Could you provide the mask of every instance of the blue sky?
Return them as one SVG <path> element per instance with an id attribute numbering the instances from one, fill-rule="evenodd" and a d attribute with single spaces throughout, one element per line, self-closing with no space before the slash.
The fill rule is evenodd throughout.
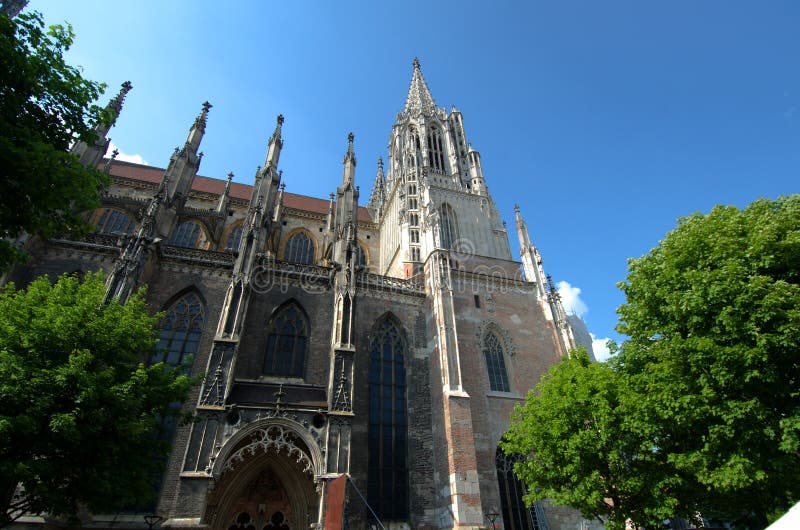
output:
<path id="1" fill-rule="evenodd" d="M 681 217 L 722 203 L 743 206 L 758 198 L 796 193 L 800 166 L 800 2 L 691 1 L 403 2 L 129 1 L 125 2 L 32 0 L 28 8 L 42 11 L 47 23 L 71 22 L 77 35 L 69 60 L 83 67 L 86 76 L 109 84 L 103 103 L 128 79 L 135 85 L 111 137 L 121 151 L 163 167 L 207 99 L 214 105 L 203 144 L 202 175 L 220 178 L 232 170 L 237 181 L 249 183 L 264 154 L 278 112 L 286 116 L 281 164 L 288 191 L 326 198 L 339 182 L 348 131 L 356 133 L 357 179 L 366 203 L 379 155 L 386 157 L 388 137 L 396 113 L 402 110 L 416 55 L 437 105 L 462 110 L 468 138 L 481 153 L 488 186 L 503 216 L 513 228 L 513 204 L 518 203 L 544 259 L 545 270 L 563 285 L 568 308 L 581 312 L 596 338 L 615 337 L 616 309 L 624 300 L 615 284 L 626 277 L 627 259 L 647 253 Z"/>

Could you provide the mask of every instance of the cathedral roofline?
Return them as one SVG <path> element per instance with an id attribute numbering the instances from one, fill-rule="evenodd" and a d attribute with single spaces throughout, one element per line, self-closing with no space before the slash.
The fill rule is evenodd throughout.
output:
<path id="1" fill-rule="evenodd" d="M 165 169 L 157 167 L 122 161 L 114 160 L 110 167 L 110 176 L 157 184 L 160 183 Z M 326 214 L 328 210 L 329 200 L 289 192 L 285 192 L 283 197 L 284 207 L 317 213 Z M 219 196 L 224 193 L 227 180 L 197 175 L 193 182 L 192 191 L 213 194 Z M 237 199 L 248 201 L 251 196 L 253 186 L 246 184 L 231 182 L 230 189 L 230 197 Z M 366 207 L 358 206 L 358 221 L 363 222 L 374 222 Z M 104 158 L 98 165 L 99 170 L 103 168 L 110 159 Z"/>

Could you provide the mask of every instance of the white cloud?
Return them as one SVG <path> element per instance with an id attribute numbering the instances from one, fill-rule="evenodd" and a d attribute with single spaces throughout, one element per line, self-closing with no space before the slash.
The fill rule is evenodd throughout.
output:
<path id="1" fill-rule="evenodd" d="M 116 145 L 113 141 L 110 141 L 106 156 L 109 157 L 111 156 L 111 152 L 115 149 L 119 149 L 119 154 L 117 155 L 116 160 L 134 163 L 144 165 L 149 165 L 148 163 L 141 155 L 137 154 L 130 155 L 123 152 Z"/>
<path id="2" fill-rule="evenodd" d="M 606 344 L 609 338 L 597 338 L 593 333 L 589 333 L 592 339 L 592 347 L 596 360 L 600 362 L 608 360 L 610 357 L 610 353 L 609 349 Z"/>
<path id="3" fill-rule="evenodd" d="M 573 287 L 569 282 L 563 281 L 559 281 L 557 285 L 557 289 L 560 296 L 565 311 L 570 314 L 575 314 L 582 318 L 588 312 L 588 308 L 584 301 L 580 297 L 581 289 L 577 287 Z"/>

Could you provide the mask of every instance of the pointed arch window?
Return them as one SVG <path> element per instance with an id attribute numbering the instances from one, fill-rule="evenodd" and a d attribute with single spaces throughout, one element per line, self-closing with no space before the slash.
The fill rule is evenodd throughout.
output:
<path id="1" fill-rule="evenodd" d="M 406 520 L 408 515 L 407 415 L 406 404 L 406 386 L 404 360 L 405 354 L 405 344 L 399 328 L 390 319 L 384 319 L 375 328 L 370 346 L 368 464 L 368 501 L 381 520 Z"/>
<path id="2" fill-rule="evenodd" d="M 429 130 L 427 136 L 427 143 L 429 162 L 430 167 L 435 171 L 441 173 L 445 172 L 444 152 L 442 138 L 438 128 L 434 127 Z"/>
<path id="3" fill-rule="evenodd" d="M 189 248 L 205 248 L 206 238 L 203 229 L 199 223 L 195 221 L 185 221 L 178 225 L 171 238 L 168 244 L 175 246 Z"/>
<path id="4" fill-rule="evenodd" d="M 314 264 L 314 247 L 310 237 L 304 232 L 298 232 L 290 237 L 287 242 L 284 254 L 284 258 L 286 261 L 309 264 Z"/>
<path id="5" fill-rule="evenodd" d="M 503 527 L 507 530 L 542 530 L 546 528 L 541 522 L 544 518 L 539 501 L 529 508 L 524 505 L 523 497 L 526 493 L 526 487 L 513 473 L 514 464 L 522 459 L 519 455 L 507 455 L 498 447 L 496 454 L 496 464 L 499 492 L 501 499 Z"/>
<path id="6" fill-rule="evenodd" d="M 271 320 L 268 327 L 267 346 L 264 362 L 263 371 L 264 375 L 280 377 L 292 377 L 303 378 L 308 344 L 308 336 L 309 326 L 304 314 L 297 304 L 291 303 L 278 311 Z"/>
<path id="7" fill-rule="evenodd" d="M 163 362 L 172 367 L 177 367 L 194 358 L 198 350 L 200 338 L 202 332 L 204 320 L 204 306 L 197 293 L 187 293 L 171 305 L 167 311 L 159 335 L 159 340 L 156 352 L 151 359 L 151 364 Z"/>
<path id="8" fill-rule="evenodd" d="M 441 207 L 439 212 L 440 218 L 439 226 L 440 230 L 440 244 L 441 248 L 451 250 L 454 243 L 458 238 L 457 221 L 455 213 L 451 206 L 445 203 Z"/>
<path id="9" fill-rule="evenodd" d="M 509 392 L 510 390 L 504 359 L 504 352 L 499 339 L 494 333 L 488 333 L 484 339 L 484 350 L 490 386 L 490 390 L 501 392 Z"/>
<path id="10" fill-rule="evenodd" d="M 356 245 L 355 252 L 355 264 L 357 268 L 359 267 L 363 268 L 367 266 L 366 252 L 363 247 L 364 246 L 360 245 Z"/>
<path id="11" fill-rule="evenodd" d="M 233 252 L 238 251 L 242 236 L 243 232 L 243 226 L 240 224 L 231 230 L 227 240 L 226 247 L 226 251 L 230 251 Z"/>
<path id="12" fill-rule="evenodd" d="M 122 211 L 110 208 L 105 208 L 101 213 L 96 225 L 96 233 L 105 234 L 114 234 L 118 233 L 125 234 L 131 234 L 135 226 L 135 222 L 133 218 Z"/>

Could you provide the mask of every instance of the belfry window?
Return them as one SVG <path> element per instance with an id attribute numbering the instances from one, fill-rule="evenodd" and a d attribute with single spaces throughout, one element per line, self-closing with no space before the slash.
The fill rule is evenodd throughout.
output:
<path id="1" fill-rule="evenodd" d="M 411 247 L 411 261 L 420 261 L 420 248 L 418 247 Z"/>
<path id="2" fill-rule="evenodd" d="M 102 211 L 96 225 L 96 233 L 105 234 L 131 234 L 135 226 L 135 221 L 127 214 L 119 210 L 108 208 Z"/>
<path id="3" fill-rule="evenodd" d="M 278 311 L 271 320 L 268 327 L 267 346 L 264 363 L 263 373 L 269 376 L 304 378 L 305 361 L 308 344 L 308 324 L 305 317 L 297 304 L 291 303 Z"/>
<path id="4" fill-rule="evenodd" d="M 405 353 L 404 341 L 399 328 L 390 319 L 384 319 L 375 329 L 370 345 L 368 464 L 367 498 L 380 520 L 406 520 L 408 513 L 407 419 L 406 404 L 406 387 L 404 361 Z"/>
<path id="5" fill-rule="evenodd" d="M 413 227 L 418 227 L 419 225 L 419 219 L 418 214 L 414 213 L 410 213 L 412 214 L 409 214 L 409 225 Z"/>
<path id="6" fill-rule="evenodd" d="M 170 245 L 188 248 L 205 248 L 206 238 L 203 230 L 199 223 L 194 221 L 186 221 L 178 225 L 169 242 Z"/>
<path id="7" fill-rule="evenodd" d="M 434 127 L 428 131 L 427 139 L 427 143 L 429 162 L 430 167 L 435 171 L 441 173 L 445 173 L 444 150 L 441 135 L 438 129 Z"/>
<path id="8" fill-rule="evenodd" d="M 289 238 L 287 242 L 283 258 L 287 261 L 309 264 L 314 264 L 314 246 L 309 236 L 303 232 L 298 232 Z"/>
<path id="9" fill-rule="evenodd" d="M 225 250 L 234 252 L 238 251 L 242 236 L 243 232 L 242 224 L 232 229 L 228 237 Z"/>
<path id="10" fill-rule="evenodd" d="M 204 320 L 204 307 L 197 293 L 187 293 L 170 306 L 163 321 L 155 354 L 151 357 L 151 364 L 163 362 L 172 367 L 178 367 L 197 353 Z"/>
<path id="11" fill-rule="evenodd" d="M 513 474 L 514 464 L 522 459 L 519 455 L 508 456 L 498 447 L 496 454 L 496 464 L 499 492 L 501 499 L 503 527 L 507 530 L 543 530 L 547 528 L 541 524 L 540 519 L 545 520 L 538 502 L 528 509 L 523 500 L 526 490 L 523 483 Z"/>
<path id="12" fill-rule="evenodd" d="M 440 216 L 439 226 L 440 228 L 440 248 L 451 250 L 453 248 L 453 244 L 458 238 L 457 222 L 455 213 L 450 205 L 445 203 L 441 207 L 439 212 Z"/>
<path id="13" fill-rule="evenodd" d="M 484 351 L 487 367 L 490 386 L 490 391 L 509 392 L 510 389 L 504 359 L 504 354 L 503 349 L 497 336 L 493 333 L 488 333 L 484 339 Z"/>

